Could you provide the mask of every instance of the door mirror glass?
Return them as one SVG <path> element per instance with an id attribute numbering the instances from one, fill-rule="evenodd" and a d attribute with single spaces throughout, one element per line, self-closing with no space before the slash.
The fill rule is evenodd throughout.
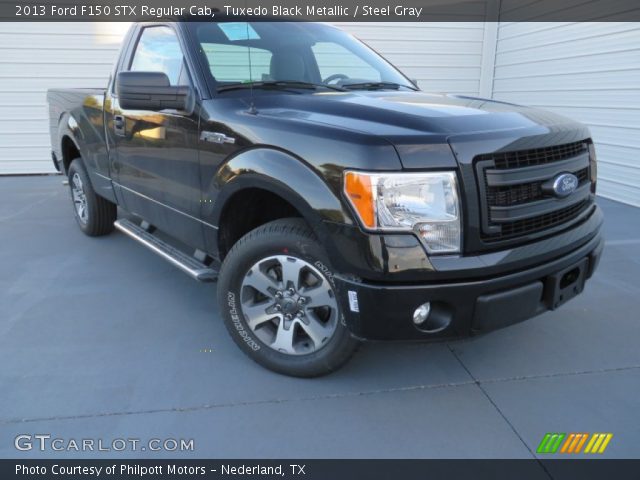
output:
<path id="1" fill-rule="evenodd" d="M 176 85 L 180 84 L 181 74 L 185 67 L 184 58 L 180 44 L 175 31 L 171 28 L 167 26 L 151 26 L 143 29 L 138 41 L 128 70 L 132 71 L 147 72 L 164 72 L 168 78 L 171 85 Z"/>

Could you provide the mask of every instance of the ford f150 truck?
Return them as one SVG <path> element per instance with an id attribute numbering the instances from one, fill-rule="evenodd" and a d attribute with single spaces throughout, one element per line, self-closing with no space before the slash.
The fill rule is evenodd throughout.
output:
<path id="1" fill-rule="evenodd" d="M 426 93 L 375 52 L 350 35 L 330 25 L 298 22 L 179 21 L 134 24 L 127 35 L 105 90 L 57 89 L 48 91 L 53 162 L 67 177 L 79 229 L 90 236 L 106 235 L 116 227 L 200 281 L 217 281 L 218 304 L 230 335 L 244 352 L 263 366 L 291 376 L 316 376 L 336 370 L 349 359 L 361 340 L 420 340 L 449 338 L 488 332 L 556 308 L 580 293 L 597 266 L 603 248 L 601 211 L 595 203 L 597 161 L 589 131 L 583 125 L 549 112 L 502 102 L 464 96 Z"/>

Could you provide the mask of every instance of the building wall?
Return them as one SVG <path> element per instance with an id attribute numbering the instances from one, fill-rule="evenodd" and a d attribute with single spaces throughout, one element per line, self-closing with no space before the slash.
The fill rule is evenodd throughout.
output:
<path id="1" fill-rule="evenodd" d="M 337 24 L 366 43 L 403 71 L 409 78 L 418 80 L 420 86 L 424 91 L 454 93 L 470 95 L 479 95 L 480 87 L 484 28 L 485 24 L 481 22 L 385 23 L 345 23 Z"/>
<path id="2" fill-rule="evenodd" d="M 436 23 L 347 23 L 339 24 L 381 53 L 410 77 L 417 79 L 422 90 L 483 96 L 550 109 L 589 124 L 596 142 L 600 163 L 600 193 L 605 196 L 640 206 L 640 23 L 603 23 L 573 24 L 551 23 Z M 53 87 L 103 87 L 110 71 L 127 24 L 0 23 L 0 174 L 52 172 L 47 120 L 46 89 Z"/>
<path id="3" fill-rule="evenodd" d="M 529 105 L 551 110 L 582 122 L 589 126 L 596 145 L 599 163 L 599 195 L 640 206 L 640 23 L 503 23 L 498 26 L 493 87 L 493 98 L 501 100 Z"/>
<path id="4" fill-rule="evenodd" d="M 118 49 L 124 24 L 109 25 L 86 23 L 18 23 L 0 22 L 0 174 L 54 172 L 51 160 L 46 90 L 55 87 L 78 87 L 99 88 L 105 85 Z"/>

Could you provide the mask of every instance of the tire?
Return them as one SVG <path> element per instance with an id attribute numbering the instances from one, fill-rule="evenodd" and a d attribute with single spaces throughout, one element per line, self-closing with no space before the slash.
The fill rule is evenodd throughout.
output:
<path id="1" fill-rule="evenodd" d="M 331 266 L 323 247 L 303 220 L 293 218 L 273 221 L 257 228 L 244 236 L 234 245 L 222 264 L 217 287 L 218 301 L 226 328 L 240 349 L 260 365 L 278 373 L 299 377 L 313 377 L 327 374 L 339 368 L 348 361 L 360 344 L 348 331 L 338 304 Z"/>
<path id="2" fill-rule="evenodd" d="M 69 184 L 73 206 L 74 214 L 79 227 L 85 234 L 92 237 L 105 235 L 111 233 L 114 228 L 114 223 L 117 217 L 117 206 L 111 202 L 97 195 L 93 188 L 81 158 L 77 158 L 72 161 L 68 171 Z"/>

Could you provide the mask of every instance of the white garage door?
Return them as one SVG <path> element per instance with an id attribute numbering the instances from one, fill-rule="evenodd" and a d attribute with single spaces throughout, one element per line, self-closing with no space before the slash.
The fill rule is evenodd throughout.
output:
<path id="1" fill-rule="evenodd" d="M 380 22 L 378 23 L 343 23 L 335 24 L 356 36 L 384 56 L 410 78 L 418 80 L 420 86 L 423 90 L 433 92 L 442 92 L 471 95 L 478 95 L 480 91 L 481 70 L 485 24 L 481 22 L 452 22 L 392 23 Z"/>
<path id="2" fill-rule="evenodd" d="M 583 23 L 571 24 L 549 23 L 515 23 L 499 25 L 493 93 L 496 99 L 546 108 L 581 121 L 589 126 L 596 144 L 599 163 L 599 195 L 640 206 L 640 23 Z"/>
<path id="3" fill-rule="evenodd" d="M 104 24 L 78 23 L 74 24 L 60 23 L 12 23 L 0 22 L 0 174 L 29 173 L 43 173 L 55 171 L 51 162 L 46 99 L 46 89 L 56 87 L 76 87 L 99 88 L 104 86 L 111 70 L 113 61 L 117 54 L 121 33 L 114 29 L 122 29 L 122 24 L 112 24 L 108 30 Z"/>

